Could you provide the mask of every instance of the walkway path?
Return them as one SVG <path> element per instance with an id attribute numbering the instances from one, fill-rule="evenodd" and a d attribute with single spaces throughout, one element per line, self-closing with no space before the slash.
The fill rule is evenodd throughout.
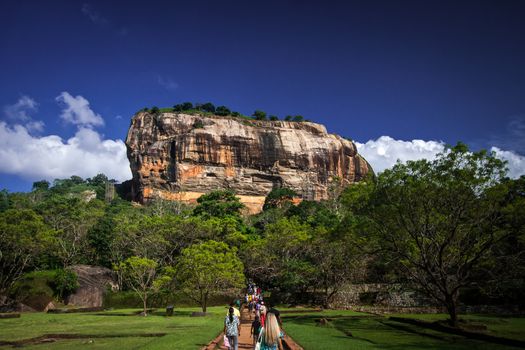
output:
<path id="1" fill-rule="evenodd" d="M 238 341 L 238 350 L 253 350 L 254 346 L 253 342 L 253 338 L 250 334 L 251 329 L 251 325 L 254 317 L 254 313 L 250 315 L 248 310 L 244 307 L 241 311 L 241 328 L 240 335 Z M 228 349 L 223 346 L 223 332 L 218 337 L 208 344 L 208 346 L 203 348 L 203 350 L 210 350 L 217 349 L 218 346 L 221 349 Z M 285 336 L 283 340 L 283 345 L 285 349 L 296 350 L 303 350 L 300 346 L 293 341 L 289 336 Z"/>

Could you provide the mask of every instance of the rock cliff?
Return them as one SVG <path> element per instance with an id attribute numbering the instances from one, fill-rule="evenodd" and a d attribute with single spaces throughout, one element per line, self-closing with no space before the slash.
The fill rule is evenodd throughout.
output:
<path id="1" fill-rule="evenodd" d="M 203 116 L 180 113 L 163 113 L 155 115 L 147 112 L 140 112 L 133 117 L 126 141 L 131 169 L 133 174 L 132 193 L 134 199 L 143 202 L 156 197 L 186 201 L 193 201 L 206 192 L 218 189 L 232 189 L 251 212 L 260 211 L 266 195 L 274 188 L 285 187 L 293 189 L 304 199 L 319 200 L 328 198 L 335 187 L 342 186 L 359 181 L 371 170 L 367 162 L 357 152 L 356 147 L 352 142 L 334 134 L 328 134 L 324 125 L 308 122 L 258 121 L 237 117 Z"/>

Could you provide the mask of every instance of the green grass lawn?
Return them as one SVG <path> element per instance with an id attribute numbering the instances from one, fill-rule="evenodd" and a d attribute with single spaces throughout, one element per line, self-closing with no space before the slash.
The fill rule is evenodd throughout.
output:
<path id="1" fill-rule="evenodd" d="M 60 340 L 50 343 L 23 345 L 28 349 L 174 349 L 198 349 L 209 342 L 221 331 L 223 319 L 226 311 L 225 307 L 213 307 L 208 309 L 211 315 L 206 317 L 190 317 L 191 311 L 200 311 L 196 308 L 178 308 L 173 317 L 165 317 L 163 311 L 156 312 L 146 317 L 131 315 L 136 309 L 120 309 L 98 313 L 60 314 L 25 313 L 18 319 L 0 319 L 0 341 L 16 341 L 33 338 L 46 334 L 79 334 L 91 336 L 81 339 Z M 328 349 L 390 349 L 395 350 L 410 349 L 456 349 L 460 350 L 485 349 L 514 349 L 509 347 L 467 339 L 463 337 L 420 328 L 416 326 L 395 322 L 379 316 L 351 311 L 331 310 L 316 312 L 310 310 L 279 308 L 282 313 L 285 330 L 297 342 L 307 350 Z M 481 315 L 461 316 L 472 321 L 486 324 L 491 334 L 519 339 L 524 339 L 525 318 L 510 318 Z M 411 317 L 430 321 L 445 319 L 447 315 L 412 315 L 405 314 L 394 316 Z M 328 326 L 318 326 L 317 321 L 322 317 L 330 320 Z M 167 333 L 161 337 L 137 337 L 152 333 Z M 117 314 L 127 314 L 132 316 L 121 316 Z M 112 338 L 99 336 L 120 336 Z"/>
<path id="2" fill-rule="evenodd" d="M 95 336 L 91 338 L 67 340 L 59 340 L 55 342 L 35 345 L 23 345 L 28 349 L 104 349 L 198 349 L 213 339 L 222 329 L 222 324 L 225 313 L 225 307 L 214 307 L 207 309 L 212 315 L 204 317 L 190 317 L 191 311 L 200 311 L 196 308 L 176 309 L 173 317 L 165 317 L 163 312 L 154 313 L 146 317 L 136 316 L 119 316 L 115 314 L 127 313 L 132 314 L 135 310 L 128 309 L 97 313 L 57 314 L 33 313 L 23 313 L 19 319 L 0 319 L 0 341 L 14 341 L 32 338 L 47 334 L 79 334 Z M 137 337 L 149 333 L 167 333 L 161 337 Z M 100 338 L 96 336 L 122 336 L 117 338 Z"/>
<path id="3" fill-rule="evenodd" d="M 384 317 L 350 311 L 342 311 L 329 310 L 321 312 L 313 312 L 308 314 L 292 313 L 287 312 L 282 315 L 285 330 L 293 339 L 307 350 L 328 349 L 390 349 L 394 350 L 411 349 L 455 349 L 459 350 L 486 349 L 516 349 L 511 347 L 473 340 L 462 337 L 425 329 L 415 326 L 391 321 Z M 471 315 L 472 319 L 483 319 L 493 333 L 502 336 L 512 335 L 520 329 L 523 334 L 523 318 L 505 318 Z M 446 315 L 395 315 L 399 316 L 409 316 L 432 320 L 446 318 Z M 329 325 L 320 327 L 316 321 L 322 317 L 329 319 Z"/>
<path id="4" fill-rule="evenodd" d="M 486 325 L 489 332 L 488 333 L 492 335 L 521 340 L 525 341 L 525 317 L 503 317 L 487 315 L 470 314 L 468 315 L 460 315 L 460 319 L 464 319 L 474 323 L 480 323 Z M 418 319 L 427 321 L 448 320 L 448 315 L 442 314 L 395 314 L 395 316 Z"/>

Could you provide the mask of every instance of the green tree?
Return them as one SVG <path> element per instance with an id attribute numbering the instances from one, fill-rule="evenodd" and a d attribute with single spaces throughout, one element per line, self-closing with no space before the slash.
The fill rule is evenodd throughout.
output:
<path id="1" fill-rule="evenodd" d="M 301 223 L 295 216 L 291 218 L 283 218 L 274 223 L 270 223 L 266 225 L 261 239 L 248 241 L 243 247 L 242 252 L 243 258 L 246 268 L 247 275 L 253 278 L 262 286 L 269 289 L 281 290 L 291 296 L 291 303 L 298 296 L 305 293 L 310 287 L 316 285 L 316 268 L 310 256 L 313 247 L 311 243 L 314 232 L 308 224 Z"/>
<path id="2" fill-rule="evenodd" d="M 49 181 L 45 180 L 40 180 L 42 181 L 33 182 L 32 189 L 34 191 L 46 191 L 49 189 L 50 185 Z"/>
<path id="3" fill-rule="evenodd" d="M 215 113 L 215 107 L 212 103 L 208 102 L 201 105 L 201 110 L 211 113 Z"/>
<path id="4" fill-rule="evenodd" d="M 148 295 L 162 287 L 166 283 L 170 282 L 171 278 L 166 275 L 157 276 L 158 263 L 153 260 L 141 257 L 132 256 L 115 267 L 122 275 L 124 279 L 129 286 L 140 298 L 143 302 L 143 315 L 147 316 L 147 307 Z"/>
<path id="5" fill-rule="evenodd" d="M 99 219 L 97 223 L 88 230 L 87 237 L 89 245 L 93 252 L 93 260 L 98 265 L 107 267 L 111 267 L 111 246 L 115 237 L 114 229 L 116 225 L 114 219 L 114 215 L 107 213 Z"/>
<path id="6" fill-rule="evenodd" d="M 369 213 L 374 223 L 373 227 L 381 243 L 392 256 L 393 260 L 399 262 L 398 268 L 401 273 L 430 296 L 447 308 L 452 326 L 457 326 L 457 303 L 460 289 L 471 285 L 473 271 L 488 255 L 492 247 L 506 236 L 506 231 L 498 229 L 498 220 L 501 214 L 500 202 L 505 193 L 497 185 L 505 173 L 504 164 L 493 155 L 485 152 L 470 152 L 465 145 L 460 144 L 441 154 L 434 161 L 422 160 L 399 164 L 379 175 L 376 190 L 372 199 L 374 204 Z"/>
<path id="7" fill-rule="evenodd" d="M 270 121 L 278 121 L 279 119 L 278 117 L 274 115 L 270 115 L 269 118 Z"/>
<path id="8" fill-rule="evenodd" d="M 150 109 L 150 113 L 154 115 L 159 115 L 160 113 L 160 109 L 156 106 L 155 106 Z"/>
<path id="9" fill-rule="evenodd" d="M 286 121 L 292 121 L 293 117 L 291 115 L 287 115 L 284 119 Z"/>
<path id="10" fill-rule="evenodd" d="M 295 115 L 297 116 L 294 116 L 292 120 L 295 122 L 302 122 L 304 119 L 304 117 L 300 115 Z"/>
<path id="11" fill-rule="evenodd" d="M 8 209 L 0 214 L 0 295 L 6 295 L 6 292 L 23 273 L 34 266 L 45 252 L 49 250 L 53 250 L 55 232 L 45 224 L 41 216 L 29 209 Z"/>
<path id="12" fill-rule="evenodd" d="M 183 250 L 176 267 L 177 280 L 181 288 L 184 292 L 201 306 L 203 312 L 206 312 L 209 296 L 215 292 L 222 291 L 229 288 L 240 288 L 244 285 L 245 279 L 243 272 L 244 268 L 242 263 L 236 254 L 236 248 L 230 248 L 223 242 L 212 241 L 210 241 L 189 247 Z"/>
<path id="13" fill-rule="evenodd" d="M 235 216 L 239 218 L 241 209 L 245 206 L 240 202 L 239 198 L 235 196 L 234 192 L 227 190 L 216 190 L 202 196 L 197 199 L 198 204 L 193 211 L 194 215 L 200 216 L 205 218 L 216 217 Z"/>
<path id="14" fill-rule="evenodd" d="M 38 205 L 37 209 L 49 226 L 56 231 L 56 240 L 58 247 L 55 252 L 62 263 L 63 267 L 82 262 L 86 262 L 89 257 L 88 240 L 87 235 L 92 226 L 96 224 L 98 220 L 104 213 L 104 203 L 96 199 L 86 202 L 76 197 L 57 195 L 53 195 Z"/>
<path id="15" fill-rule="evenodd" d="M 9 192 L 5 189 L 4 189 L 0 191 L 0 212 L 2 212 L 6 210 L 10 207 L 10 203 Z"/>
<path id="16" fill-rule="evenodd" d="M 230 109 L 225 106 L 218 106 L 215 111 L 215 114 L 221 116 L 226 116 L 231 114 L 231 113 Z"/>
<path id="17" fill-rule="evenodd" d="M 57 296 L 62 300 L 67 296 L 75 291 L 79 287 L 78 278 L 77 274 L 73 271 L 65 269 L 59 269 L 55 271 L 53 283 L 53 288 Z"/>
<path id="18" fill-rule="evenodd" d="M 255 110 L 253 114 L 251 115 L 257 120 L 266 120 L 266 112 L 259 110 Z"/>
<path id="19" fill-rule="evenodd" d="M 266 197 L 265 202 L 263 206 L 263 210 L 267 210 L 271 208 L 283 208 L 283 206 L 289 205 L 293 199 L 298 194 L 294 190 L 287 188 L 276 188 L 271 191 Z"/>
<path id="20" fill-rule="evenodd" d="M 193 104 L 190 102 L 185 102 L 181 104 L 182 111 L 187 111 L 193 109 Z"/>

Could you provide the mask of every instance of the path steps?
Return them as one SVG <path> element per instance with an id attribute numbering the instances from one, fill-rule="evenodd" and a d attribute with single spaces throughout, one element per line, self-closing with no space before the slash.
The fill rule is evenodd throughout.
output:
<path id="1" fill-rule="evenodd" d="M 253 320 L 253 313 L 251 316 L 246 308 L 243 308 L 241 312 L 241 330 L 240 335 L 238 341 L 238 350 L 253 350 L 254 347 L 253 338 L 250 334 L 251 328 L 251 324 Z M 227 349 L 223 344 L 223 339 L 224 333 L 221 332 L 219 335 L 206 346 L 201 349 L 206 350 Z M 283 348 L 290 350 L 305 350 L 298 345 L 295 341 L 286 334 L 283 340 Z"/>

